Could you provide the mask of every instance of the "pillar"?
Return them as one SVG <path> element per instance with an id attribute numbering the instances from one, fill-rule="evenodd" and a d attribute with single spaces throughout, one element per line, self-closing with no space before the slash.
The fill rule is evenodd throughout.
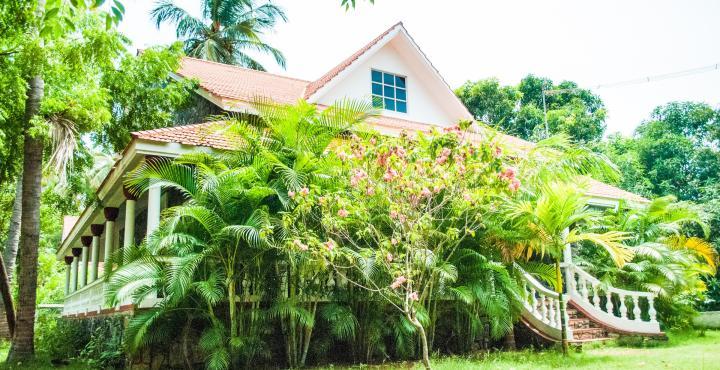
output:
<path id="1" fill-rule="evenodd" d="M 160 222 L 161 202 L 161 187 L 159 184 L 155 184 L 151 182 L 151 184 L 148 190 L 147 218 L 147 229 L 146 236 L 150 236 L 157 228 Z"/>
<path id="2" fill-rule="evenodd" d="M 82 253 L 82 248 L 72 248 L 71 251 L 73 255 L 73 259 L 71 267 L 71 272 L 70 291 L 71 293 L 75 292 L 78 288 L 78 276 L 79 258 Z"/>
<path id="3" fill-rule="evenodd" d="M 93 282 L 97 280 L 99 264 L 99 260 L 100 238 L 104 230 L 104 224 L 91 224 L 91 231 L 93 235 L 92 239 L 91 254 L 91 258 L 90 273 L 89 282 Z"/>
<path id="4" fill-rule="evenodd" d="M 80 289 L 87 285 L 88 279 L 88 263 L 89 259 L 88 257 L 90 245 L 92 244 L 92 236 L 81 236 L 81 242 L 83 246 L 82 251 L 81 259 L 79 268 L 79 272 L 78 289 Z"/>
<path id="5" fill-rule="evenodd" d="M 66 265 L 65 286 L 65 296 L 68 296 L 70 293 L 70 286 L 71 282 L 72 270 L 71 272 L 73 261 L 73 256 L 65 256 L 64 259 Z"/>
<path id="6" fill-rule="evenodd" d="M 126 198 L 125 205 L 124 237 L 123 242 L 123 248 L 127 248 L 131 247 L 134 243 L 135 237 L 135 220 L 136 202 L 137 198 L 127 189 L 124 189 L 124 194 Z M 122 261 L 125 262 L 124 256 Z"/>
<path id="7" fill-rule="evenodd" d="M 104 254 L 103 275 L 106 276 L 112 271 L 112 266 L 111 259 L 113 251 L 114 235 L 115 219 L 116 221 L 119 212 L 119 208 L 109 207 L 104 208 L 104 213 L 106 221 L 105 226 L 105 237 Z"/>

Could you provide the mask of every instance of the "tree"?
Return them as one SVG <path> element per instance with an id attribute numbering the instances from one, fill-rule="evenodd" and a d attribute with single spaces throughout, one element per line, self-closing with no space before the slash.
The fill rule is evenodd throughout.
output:
<path id="1" fill-rule="evenodd" d="M 286 21 L 287 19 L 282 9 L 270 2 L 257 6 L 254 0 L 202 0 L 202 14 L 200 18 L 193 17 L 185 10 L 174 4 L 172 0 L 159 0 L 151 13 L 158 27 L 163 23 L 167 22 L 177 26 L 177 37 L 183 41 L 186 54 L 190 56 L 217 62 L 237 65 L 253 69 L 265 71 L 265 67 L 250 54 L 254 52 L 271 55 L 277 64 L 285 68 L 285 58 L 281 52 L 261 40 L 262 33 L 273 29 L 278 20 Z"/>
<path id="2" fill-rule="evenodd" d="M 470 257 L 474 252 L 462 247 L 483 225 L 483 219 L 490 211 L 484 208 L 490 198 L 517 188 L 516 182 L 497 177 L 502 165 L 495 148 L 488 139 L 472 146 L 468 141 L 467 126 L 453 128 L 447 134 L 434 133 L 427 137 L 419 133 L 415 139 L 406 135 L 396 139 L 373 137 L 364 140 L 357 139 L 336 148 L 335 153 L 344 163 L 336 177 L 350 180 L 348 186 L 316 197 L 302 199 L 298 210 L 320 207 L 322 214 L 322 231 L 304 228 L 290 233 L 302 244 L 311 246 L 313 253 L 321 258 L 341 276 L 353 285 L 377 294 L 377 298 L 402 314 L 420 338 L 423 365 L 430 369 L 428 332 L 429 318 L 438 298 L 449 293 L 449 287 L 458 279 L 458 268 L 453 264 L 454 258 Z"/>

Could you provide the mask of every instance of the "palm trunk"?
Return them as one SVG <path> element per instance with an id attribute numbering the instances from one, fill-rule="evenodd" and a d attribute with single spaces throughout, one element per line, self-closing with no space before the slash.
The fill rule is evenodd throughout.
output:
<path id="1" fill-rule="evenodd" d="M 34 325 L 36 306 L 37 272 L 39 237 L 39 219 L 42 172 L 43 148 L 44 144 L 42 138 L 32 134 L 32 120 L 39 111 L 44 92 L 44 82 L 42 76 L 36 76 L 29 80 L 25 114 L 25 121 L 23 159 L 22 209 L 18 281 L 18 301 L 17 320 L 14 335 L 8 357 L 8 362 L 16 362 L 34 357 Z M 44 5 L 41 0 L 38 5 L 41 9 Z"/>
<path id="2" fill-rule="evenodd" d="M 1 256 L 0 258 L 0 295 L 2 298 L 4 304 L 3 306 L 5 313 L 10 338 L 12 338 L 14 333 L 16 323 L 15 320 L 15 313 L 10 289 L 9 280 L 7 276 L 5 268 L 5 264 Z"/>
<path id="3" fill-rule="evenodd" d="M 183 329 L 182 336 L 182 343 L 183 359 L 185 364 L 186 370 L 193 370 L 193 362 L 191 358 L 189 347 L 189 338 L 192 328 L 192 317 L 188 316 L 187 320 Z"/>
<path id="4" fill-rule="evenodd" d="M 8 281 L 12 281 L 15 268 L 17 254 L 20 237 L 20 231 L 22 208 L 22 175 L 20 175 L 17 180 L 11 218 L 6 241 L 5 247 L 3 251 L 4 267 L 8 277 Z"/>
<path id="5" fill-rule="evenodd" d="M 556 273 L 556 291 L 558 294 L 560 310 L 561 337 L 562 351 L 563 355 L 568 356 L 568 337 L 566 319 L 566 306 L 564 301 L 563 290 L 563 283 L 561 270 L 560 265 L 560 260 L 556 259 L 555 263 Z"/>

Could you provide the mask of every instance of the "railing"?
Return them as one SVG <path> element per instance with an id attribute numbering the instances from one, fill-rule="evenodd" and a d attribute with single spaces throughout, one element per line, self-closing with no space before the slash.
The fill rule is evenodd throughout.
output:
<path id="1" fill-rule="evenodd" d="M 655 294 L 647 292 L 630 291 L 613 287 L 603 283 L 579 267 L 569 263 L 566 267 L 567 290 L 570 300 L 580 308 L 586 315 L 602 324 L 619 331 L 643 334 L 657 334 L 661 333 L 654 304 Z"/>
<path id="2" fill-rule="evenodd" d="M 89 284 L 65 297 L 63 312 L 63 316 L 81 314 L 86 314 L 92 312 L 100 313 L 104 305 L 104 284 L 102 279 L 97 279 L 97 280 Z"/>
<path id="3" fill-rule="evenodd" d="M 531 323 L 536 329 L 541 331 L 545 335 L 553 339 L 561 339 L 561 329 L 560 302 L 558 293 L 547 288 L 529 274 L 523 271 L 522 276 L 522 284 L 525 310 L 522 313 L 523 317 Z M 572 332 L 568 326 L 568 339 L 572 340 Z M 568 318 L 566 313 L 565 322 L 569 322 Z"/>

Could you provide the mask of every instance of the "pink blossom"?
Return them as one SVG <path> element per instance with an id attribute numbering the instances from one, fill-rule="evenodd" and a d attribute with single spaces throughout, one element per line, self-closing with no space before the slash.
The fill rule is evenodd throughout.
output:
<path id="1" fill-rule="evenodd" d="M 338 157 L 343 161 L 348 160 L 350 156 L 346 152 L 342 151 L 339 151 L 337 154 Z"/>
<path id="2" fill-rule="evenodd" d="M 432 193 L 428 188 L 423 188 L 421 192 L 421 196 L 424 197 L 429 197 L 433 194 Z"/>
<path id="3" fill-rule="evenodd" d="M 400 158 L 405 158 L 406 154 L 406 152 L 405 148 L 401 146 L 397 146 L 394 151 L 396 155 Z"/>
<path id="4" fill-rule="evenodd" d="M 308 249 L 308 246 L 300 241 L 301 240 L 295 239 L 293 242 L 293 244 L 297 246 L 300 250 L 305 251 L 309 250 Z"/>
<path id="5" fill-rule="evenodd" d="M 521 183 L 517 178 L 513 178 L 510 183 L 509 185 L 509 189 L 514 192 L 515 191 L 516 191 L 520 188 L 521 184 Z"/>
<path id="6" fill-rule="evenodd" d="M 376 138 L 374 137 L 373 136 L 370 140 L 370 143 L 373 145 L 375 145 L 377 142 Z"/>
<path id="7" fill-rule="evenodd" d="M 360 169 L 353 169 L 351 177 L 350 182 L 353 187 L 357 186 L 360 181 L 366 178 L 367 178 L 367 174 L 364 170 Z"/>
<path id="8" fill-rule="evenodd" d="M 439 193 L 442 189 L 442 186 L 438 185 L 435 185 L 433 189 L 433 190 L 435 193 Z"/>
<path id="9" fill-rule="evenodd" d="M 337 215 L 342 218 L 348 217 L 349 213 L 346 209 L 340 209 L 339 211 L 338 209 Z"/>
<path id="10" fill-rule="evenodd" d="M 385 173 L 383 177 L 383 180 L 387 182 L 389 182 L 391 181 L 398 176 L 398 172 L 394 169 L 390 168 L 388 168 Z"/>
<path id="11" fill-rule="evenodd" d="M 390 286 L 393 289 L 397 289 L 403 285 L 407 280 L 404 276 L 400 276 L 396 278 L 395 279 Z"/>
<path id="12" fill-rule="evenodd" d="M 288 192 L 288 196 L 292 199 L 294 199 L 296 194 L 295 191 L 291 191 L 293 190 L 289 191 Z"/>
<path id="13" fill-rule="evenodd" d="M 502 148 L 499 146 L 495 145 L 493 148 L 493 153 L 495 157 L 500 157 L 502 154 Z"/>
<path id="14" fill-rule="evenodd" d="M 369 187 L 366 190 L 366 195 L 371 196 L 375 194 L 375 188 L 371 186 L 367 186 Z"/>
<path id="15" fill-rule="evenodd" d="M 418 301 L 419 299 L 418 294 L 417 292 L 413 292 L 409 295 L 409 299 L 413 301 Z"/>
<path id="16" fill-rule="evenodd" d="M 470 194 L 468 193 L 464 193 L 463 195 L 463 199 L 469 202 L 470 200 L 471 202 L 472 198 Z"/>
<path id="17" fill-rule="evenodd" d="M 388 252 L 386 256 L 386 260 L 389 262 L 392 262 L 393 260 L 394 259 L 392 254 Z"/>
<path id="18" fill-rule="evenodd" d="M 500 174 L 500 178 L 504 180 L 510 180 L 514 179 L 516 175 L 516 171 L 514 168 L 510 167 L 508 167 Z"/>
<path id="19" fill-rule="evenodd" d="M 323 244 L 325 245 L 325 246 L 328 251 L 332 251 L 336 246 L 335 242 L 333 240 L 329 240 Z"/>
<path id="20" fill-rule="evenodd" d="M 391 243 L 392 245 L 396 245 L 398 244 L 398 240 L 395 238 L 391 238 Z"/>
<path id="21" fill-rule="evenodd" d="M 309 193 L 309 189 L 306 187 L 304 187 L 300 189 L 300 194 L 303 196 L 307 196 Z"/>
<path id="22" fill-rule="evenodd" d="M 459 174 L 464 174 L 466 171 L 466 166 L 465 168 L 464 164 L 460 163 L 459 165 L 458 163 L 458 169 L 457 169 Z"/>
<path id="23" fill-rule="evenodd" d="M 398 217 L 398 212 L 394 210 L 391 210 L 389 214 L 390 218 L 393 219 L 399 218 Z"/>

